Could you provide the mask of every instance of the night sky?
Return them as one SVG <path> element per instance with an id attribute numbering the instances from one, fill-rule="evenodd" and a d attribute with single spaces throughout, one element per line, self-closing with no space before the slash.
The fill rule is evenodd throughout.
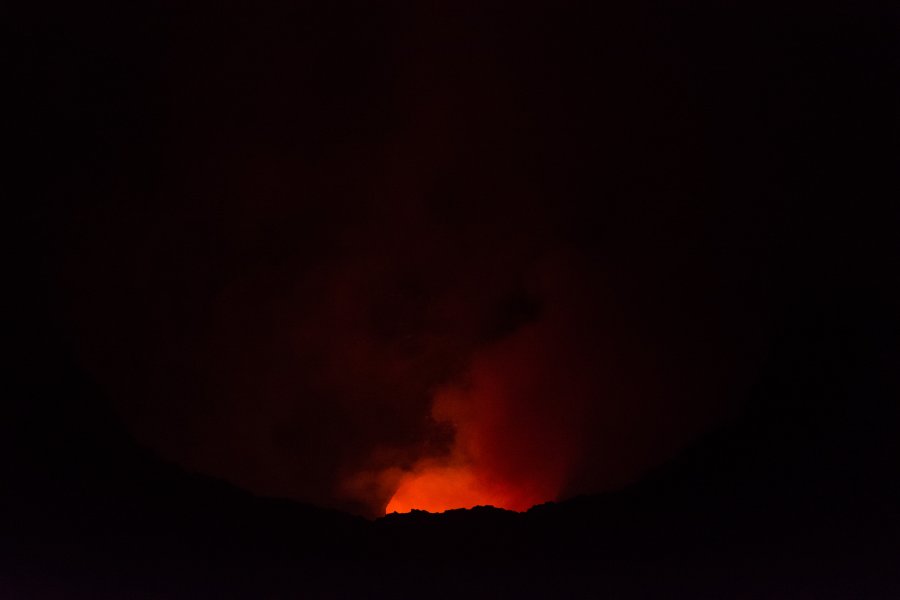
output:
<path id="1" fill-rule="evenodd" d="M 264 496 L 287 498 L 370 517 L 416 508 L 434 511 L 488 504 L 520 511 L 540 503 L 621 489 L 751 407 L 775 364 L 786 372 L 813 347 L 838 381 L 898 383 L 900 312 L 897 175 L 900 92 L 897 9 L 886 3 L 749 3 L 743 8 L 663 0 L 656 2 L 217 2 L 83 3 L 17 9 L 12 16 L 16 112 L 13 229 L 12 351 L 23 387 L 38 386 L 64 361 L 94 385 L 130 436 L 160 458 Z M 848 403 L 843 420 L 869 424 L 870 408 Z M 67 413 L 77 424 L 94 418 L 71 404 Z M 802 410 L 818 410 L 814 394 Z M 40 414 L 52 421 L 56 403 Z"/>

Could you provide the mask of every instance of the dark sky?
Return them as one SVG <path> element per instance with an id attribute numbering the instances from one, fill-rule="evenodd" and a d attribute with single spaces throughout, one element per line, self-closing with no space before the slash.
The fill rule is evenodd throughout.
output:
<path id="1" fill-rule="evenodd" d="M 21 15 L 21 43 L 33 119 L 22 113 L 26 188 L 16 214 L 28 231 L 20 266 L 39 287 L 22 291 L 33 315 L 68 347 L 139 442 L 184 467 L 220 477 L 263 495 L 285 496 L 371 515 L 382 512 L 396 491 L 399 508 L 493 503 L 511 508 L 621 487 L 710 428 L 733 417 L 749 401 L 780 341 L 798 327 L 849 332 L 896 332 L 896 189 L 898 74 L 896 9 L 850 3 L 835 8 L 784 3 L 724 9 L 679 2 L 359 2 L 81 4 Z M 876 351 L 861 342 L 851 350 L 866 358 Z"/>

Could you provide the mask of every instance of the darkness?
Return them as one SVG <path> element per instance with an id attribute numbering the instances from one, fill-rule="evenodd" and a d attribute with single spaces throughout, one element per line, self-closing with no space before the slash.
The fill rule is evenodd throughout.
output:
<path id="1" fill-rule="evenodd" d="M 900 181 L 900 11 L 889 2 L 641 2 L 328 2 L 77 4 L 8 7 L 4 27 L 8 139 L 6 309 L 7 388 L 3 401 L 0 590 L 6 598 L 328 597 L 423 594 L 790 598 L 893 597 L 900 538 L 900 284 Z"/>

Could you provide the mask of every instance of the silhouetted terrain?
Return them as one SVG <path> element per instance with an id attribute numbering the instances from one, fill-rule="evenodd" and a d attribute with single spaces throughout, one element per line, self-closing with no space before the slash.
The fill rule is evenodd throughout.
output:
<path id="1" fill-rule="evenodd" d="M 415 593 L 416 585 L 435 586 L 438 594 L 478 585 L 498 585 L 517 590 L 617 590 L 631 594 L 724 592 L 733 597 L 891 597 L 900 553 L 896 404 L 889 402 L 896 382 L 879 378 L 890 373 L 853 372 L 827 364 L 842 341 L 802 337 L 791 343 L 747 412 L 623 491 L 542 505 L 520 514 L 487 507 L 436 514 L 389 515 L 375 522 L 295 503 L 257 498 L 221 482 L 184 472 L 136 447 L 105 408 L 100 395 L 73 370 L 59 369 L 54 384 L 32 392 L 31 403 L 20 405 L 16 429 L 5 432 L 4 471 L 2 584 L 11 597 L 305 597 L 303 590 L 354 591 L 387 596 L 399 590 Z M 28 412 L 48 410 L 59 395 L 65 395 L 53 418 Z M 838 371 L 850 382 L 846 386 L 831 381 Z"/>

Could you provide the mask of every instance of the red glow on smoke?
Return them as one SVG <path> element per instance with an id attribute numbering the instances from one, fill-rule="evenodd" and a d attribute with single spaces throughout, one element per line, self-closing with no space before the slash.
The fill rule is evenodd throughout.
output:
<path id="1" fill-rule="evenodd" d="M 559 329 L 542 322 L 527 327 L 476 356 L 462 382 L 441 389 L 434 396 L 432 416 L 437 422 L 452 423 L 457 434 L 450 455 L 442 459 L 429 458 L 421 460 L 400 478 L 396 491 L 385 512 L 406 512 L 417 509 L 433 512 L 484 505 L 520 511 L 540 503 L 556 499 L 564 484 L 578 445 L 578 390 L 564 383 L 573 381 L 554 353 L 558 345 L 551 339 Z"/>
<path id="2" fill-rule="evenodd" d="M 513 510 L 524 510 L 541 501 L 537 497 L 528 499 L 519 497 L 511 490 L 503 488 L 480 476 L 475 469 L 469 466 L 438 466 L 424 469 L 420 474 L 413 475 L 404 480 L 386 508 L 386 512 L 408 512 L 415 509 L 431 512 L 440 512 L 457 508 L 469 508 L 481 505 L 497 506 Z"/>

